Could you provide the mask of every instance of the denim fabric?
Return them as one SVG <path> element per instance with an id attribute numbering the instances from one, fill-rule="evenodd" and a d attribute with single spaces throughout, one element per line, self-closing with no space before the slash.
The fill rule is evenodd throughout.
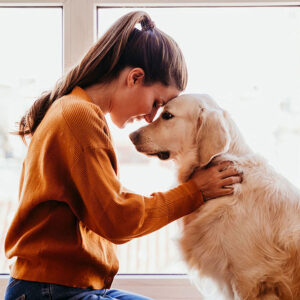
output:
<path id="1" fill-rule="evenodd" d="M 5 300 L 65 300 L 152 300 L 152 299 L 135 294 L 124 291 L 113 289 L 100 289 L 102 290 L 85 289 L 69 287 L 55 284 L 35 282 L 10 278 L 8 285 L 6 289 Z"/>

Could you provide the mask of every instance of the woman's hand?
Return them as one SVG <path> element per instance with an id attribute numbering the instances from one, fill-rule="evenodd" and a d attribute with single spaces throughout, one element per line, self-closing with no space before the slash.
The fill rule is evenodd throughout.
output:
<path id="1" fill-rule="evenodd" d="M 192 176 L 192 180 L 194 180 L 198 187 L 201 191 L 205 201 L 211 199 L 223 196 L 233 194 L 233 189 L 232 184 L 239 183 L 242 181 L 242 174 L 232 167 L 231 168 L 232 162 L 228 161 L 225 161 L 213 166 L 206 169 L 197 169 Z"/>

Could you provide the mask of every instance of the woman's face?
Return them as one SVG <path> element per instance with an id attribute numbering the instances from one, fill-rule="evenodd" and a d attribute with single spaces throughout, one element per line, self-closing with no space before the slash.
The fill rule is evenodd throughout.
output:
<path id="1" fill-rule="evenodd" d="M 128 123 L 143 118 L 149 123 L 151 123 L 160 107 L 164 105 L 169 101 L 177 96 L 180 92 L 175 86 L 165 86 L 160 83 L 155 83 L 148 86 L 144 85 L 144 73 L 142 69 L 138 68 L 128 70 L 125 74 L 124 86 L 116 93 L 111 109 L 110 114 L 112 120 L 119 128 L 123 128 Z"/>

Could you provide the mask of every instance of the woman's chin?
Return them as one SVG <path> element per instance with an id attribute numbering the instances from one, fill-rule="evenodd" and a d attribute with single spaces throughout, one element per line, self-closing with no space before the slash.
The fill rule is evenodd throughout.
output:
<path id="1" fill-rule="evenodd" d="M 125 120 L 116 120 L 111 117 L 111 119 L 116 126 L 121 129 L 125 128 L 126 126 L 126 125 L 134 123 L 134 121 L 144 121 L 145 119 L 145 115 L 137 115 L 139 116 L 135 116 L 131 117 L 128 119 L 124 121 Z"/>
<path id="2" fill-rule="evenodd" d="M 127 125 L 134 122 L 134 118 L 131 118 L 129 119 L 119 126 L 117 127 L 122 128 L 123 128 Z"/>
<path id="3" fill-rule="evenodd" d="M 124 120 L 124 117 L 123 119 L 119 118 L 115 118 L 114 116 L 110 115 L 111 120 L 115 126 L 116 126 L 120 129 L 123 129 L 126 125 L 127 124 L 128 124 L 131 118 L 127 120 Z"/>

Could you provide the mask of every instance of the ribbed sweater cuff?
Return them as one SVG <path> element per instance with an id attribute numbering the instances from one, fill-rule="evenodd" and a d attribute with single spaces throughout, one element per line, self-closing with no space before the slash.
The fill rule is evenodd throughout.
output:
<path id="1" fill-rule="evenodd" d="M 180 185 L 176 188 L 174 189 L 180 189 L 182 193 L 182 197 L 178 197 L 178 198 L 168 205 L 169 209 L 169 220 L 172 221 L 179 218 L 191 213 L 204 203 L 201 191 L 198 188 L 196 184 L 193 180 L 190 180 Z"/>

